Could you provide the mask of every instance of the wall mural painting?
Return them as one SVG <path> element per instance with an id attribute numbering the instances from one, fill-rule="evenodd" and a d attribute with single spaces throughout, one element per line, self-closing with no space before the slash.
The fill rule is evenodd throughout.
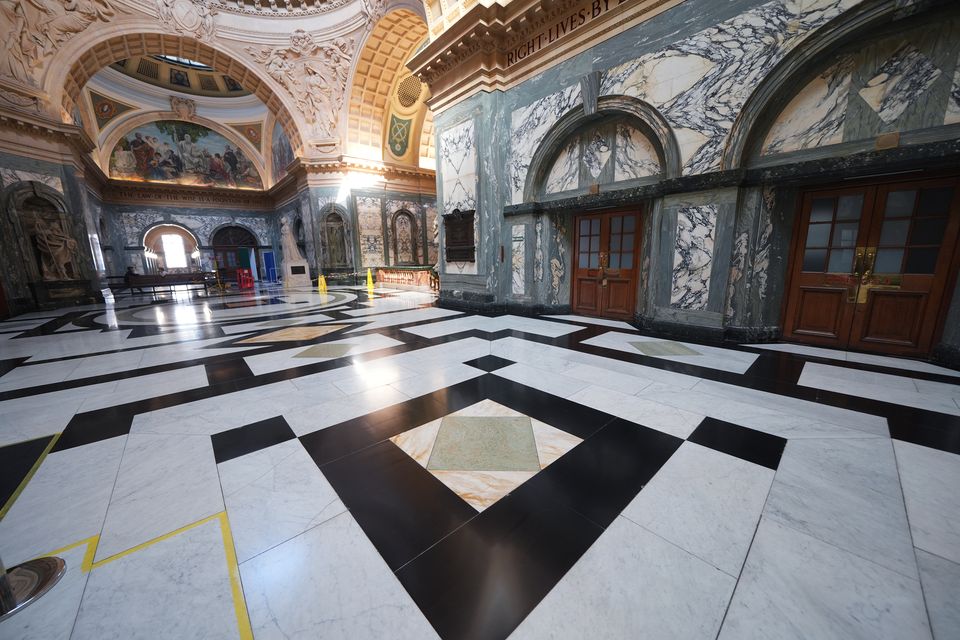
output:
<path id="1" fill-rule="evenodd" d="M 272 137 L 271 153 L 272 157 L 272 171 L 275 181 L 286 175 L 286 168 L 294 158 L 293 150 L 288 138 L 279 122 L 274 125 Z"/>
<path id="2" fill-rule="evenodd" d="M 249 189 L 263 189 L 262 181 L 254 165 L 238 146 L 212 130 L 197 124 L 179 121 L 157 121 L 136 128 L 120 139 L 110 157 L 110 178 L 128 180 Z"/>

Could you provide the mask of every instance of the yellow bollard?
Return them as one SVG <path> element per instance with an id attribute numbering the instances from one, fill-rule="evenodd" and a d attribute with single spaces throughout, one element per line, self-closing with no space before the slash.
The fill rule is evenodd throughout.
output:
<path id="1" fill-rule="evenodd" d="M 325 277 L 321 274 L 318 279 L 318 293 L 322 295 L 327 294 L 327 284 L 325 280 Z"/>
<path id="2" fill-rule="evenodd" d="M 370 296 L 372 297 L 374 288 L 374 283 L 372 275 L 372 272 L 370 268 L 368 268 L 367 277 L 367 289 Z"/>

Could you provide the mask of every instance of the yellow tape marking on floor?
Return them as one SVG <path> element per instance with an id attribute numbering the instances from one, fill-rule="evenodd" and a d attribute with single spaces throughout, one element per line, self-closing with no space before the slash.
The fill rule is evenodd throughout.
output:
<path id="1" fill-rule="evenodd" d="M 61 436 L 62 432 L 57 432 L 45 448 L 29 471 L 4 505 L 0 509 L 0 518 L 2 520 L 30 481 L 40 466 Z"/>
<path id="2" fill-rule="evenodd" d="M 218 520 L 220 528 L 238 629 L 240 640 L 253 640 L 253 635 L 241 582 L 238 562 L 228 518 L 225 510 L 212 515 L 99 561 L 94 561 L 95 555 L 99 542 L 100 535 L 98 534 L 63 547 L 45 555 L 56 556 L 82 545 L 87 546 L 80 569 L 85 573 L 184 532 L 214 520 Z"/>

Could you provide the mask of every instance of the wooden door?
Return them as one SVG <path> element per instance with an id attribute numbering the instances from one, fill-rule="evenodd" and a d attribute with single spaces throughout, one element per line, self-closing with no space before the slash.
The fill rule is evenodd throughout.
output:
<path id="1" fill-rule="evenodd" d="M 957 178 L 893 183 L 805 193 L 792 266 L 793 270 L 784 321 L 784 336 L 789 339 L 844 349 L 848 348 L 904 355 L 922 355 L 929 352 L 944 299 L 960 223 L 960 191 Z"/>
<path id="2" fill-rule="evenodd" d="M 639 214 L 631 212 L 615 212 L 580 216 L 576 218 L 575 225 L 574 270 L 572 304 L 574 312 L 579 314 L 629 320 L 633 318 L 635 306 L 638 272 Z"/>

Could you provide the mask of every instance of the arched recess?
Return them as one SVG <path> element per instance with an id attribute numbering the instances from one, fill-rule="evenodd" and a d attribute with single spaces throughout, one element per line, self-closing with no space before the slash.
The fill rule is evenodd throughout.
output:
<path id="1" fill-rule="evenodd" d="M 418 264 L 418 241 L 419 233 L 416 218 L 413 214 L 405 209 L 399 209 L 391 218 L 392 264 L 402 266 Z"/>
<path id="2" fill-rule="evenodd" d="M 131 32 L 120 35 L 114 35 L 88 47 L 69 68 L 62 80 L 63 94 L 61 99 L 64 108 L 79 103 L 82 88 L 102 68 L 120 60 L 135 56 L 150 55 L 168 55 L 194 60 L 232 78 L 260 99 L 279 121 L 295 149 L 301 147 L 302 139 L 297 124 L 281 98 L 274 90 L 269 82 L 233 56 L 193 39 L 177 35 L 147 32 Z M 52 77 L 48 82 L 57 82 L 50 73 Z M 59 86 L 52 87 L 59 91 Z"/>
<path id="3" fill-rule="evenodd" d="M 143 248 L 155 256 L 156 266 L 161 266 L 168 270 L 194 271 L 200 268 L 199 242 L 197 236 L 184 226 L 170 223 L 162 223 L 154 225 L 147 230 L 143 237 Z M 167 251 L 170 246 L 163 238 L 169 235 L 179 236 L 183 250 L 183 264 L 178 264 L 175 256 L 168 256 Z"/>
<path id="4" fill-rule="evenodd" d="M 160 120 L 182 120 L 175 112 L 154 111 L 136 114 L 125 118 L 121 116 L 117 118 L 116 124 L 111 122 L 101 138 L 97 151 L 97 161 L 106 176 L 110 176 L 109 163 L 111 154 L 118 141 L 132 130 L 145 124 Z M 207 118 L 196 115 L 188 122 L 201 125 L 214 131 L 243 150 L 247 159 L 251 160 L 264 186 L 268 185 L 265 162 L 259 150 L 251 143 L 233 129 L 218 122 Z"/>
<path id="5" fill-rule="evenodd" d="M 793 49 L 768 73 L 749 97 L 735 120 L 728 136 L 723 155 L 721 169 L 728 170 L 744 167 L 752 153 L 758 149 L 764 137 L 778 115 L 806 84 L 816 70 L 847 45 L 855 46 L 867 34 L 873 32 L 893 19 L 903 5 L 893 0 L 876 3 L 864 3 L 845 12 L 816 31 L 815 36 L 806 38 L 802 45 Z"/>
<path id="6" fill-rule="evenodd" d="M 346 149 L 349 155 L 377 161 L 383 160 L 383 140 L 392 94 L 395 88 L 398 76 L 403 74 L 406 62 L 427 36 L 427 27 L 422 17 L 409 9 L 397 9 L 388 13 L 378 22 L 367 36 L 358 58 L 352 81 L 346 129 L 347 133 Z M 419 143 L 419 136 L 412 142 Z"/>
<path id="7" fill-rule="evenodd" d="M 604 96 L 599 99 L 595 114 L 587 116 L 582 106 L 572 110 L 559 119 L 547 134 L 534 154 L 526 177 L 523 202 L 535 201 L 538 197 L 555 160 L 574 135 L 594 121 L 607 116 L 622 115 L 634 126 L 642 132 L 653 146 L 658 156 L 661 172 L 661 180 L 679 177 L 682 163 L 679 146 L 674 133 L 665 119 L 654 107 L 638 99 L 625 96 Z"/>
<path id="8" fill-rule="evenodd" d="M 259 264 L 259 252 L 256 234 L 249 229 L 237 224 L 221 225 L 211 233 L 211 243 L 218 270 L 222 279 L 227 280 L 236 280 L 237 268 L 249 268 L 253 265 Z"/>
<path id="9" fill-rule="evenodd" d="M 332 270 L 350 268 L 353 262 L 352 257 L 351 245 L 348 239 L 350 236 L 346 213 L 341 207 L 330 205 L 323 209 L 321 215 L 321 235 L 323 251 L 322 258 L 322 265 L 325 270 Z"/>

